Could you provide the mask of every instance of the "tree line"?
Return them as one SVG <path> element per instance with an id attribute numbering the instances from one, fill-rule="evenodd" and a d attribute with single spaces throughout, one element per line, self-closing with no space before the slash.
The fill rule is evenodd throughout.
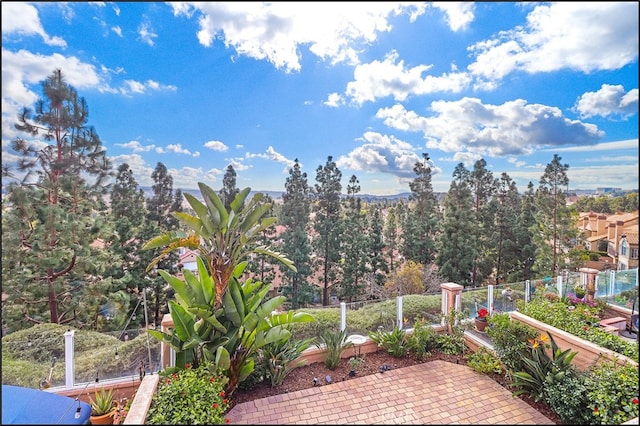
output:
<path id="1" fill-rule="evenodd" d="M 449 281 L 472 287 L 557 275 L 561 269 L 579 265 L 581 253 L 574 249 L 579 239 L 574 225 L 578 211 L 567 206 L 568 166 L 555 154 L 535 187 L 531 181 L 522 195 L 506 172 L 496 178 L 481 158 L 468 170 L 461 162 L 454 170 L 450 187 L 440 202 L 433 190 L 429 155 L 424 153 L 414 166 L 409 199 L 370 203 L 362 202 L 358 177 L 351 175 L 343 192 L 342 175 L 331 155 L 316 168 L 313 184 L 296 159 L 286 178 L 281 203 L 264 196 L 281 228 L 268 227 L 253 244 L 272 247 L 292 261 L 296 268 L 286 268 L 266 256 L 254 255 L 246 271 L 266 283 L 279 279 L 289 307 L 295 309 L 317 301 L 328 306 L 331 295 L 347 302 L 436 290 L 441 282 Z M 182 267 L 176 252 L 167 253 L 149 273 L 146 268 L 160 253 L 141 249 L 151 237 L 178 229 L 180 223 L 172 213 L 183 212 L 183 195 L 164 164 L 159 161 L 151 176 L 154 183 L 147 198 L 127 163 L 114 168 L 95 129 L 88 124 L 88 106 L 57 69 L 42 83 L 44 96 L 32 110 L 23 107 L 15 127 L 22 134 L 10 143 L 19 158 L 16 169 L 3 165 L 3 178 L 11 178 L 3 202 L 2 228 L 3 330 L 9 332 L 43 322 L 59 323 L 105 331 L 121 329 L 144 294 L 153 310 L 150 320 L 158 326 L 174 293 L 157 272 L 158 268 L 174 275 Z M 228 211 L 238 192 L 235 169 L 228 165 L 218 195 Z M 132 326 L 144 324 L 143 315 L 138 315 Z M 30 142 L 36 136 L 41 143 Z"/>

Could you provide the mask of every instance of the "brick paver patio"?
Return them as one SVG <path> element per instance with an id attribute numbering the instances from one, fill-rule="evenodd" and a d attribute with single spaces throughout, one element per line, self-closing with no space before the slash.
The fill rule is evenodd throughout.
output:
<path id="1" fill-rule="evenodd" d="M 512 394 L 489 377 L 475 372 L 469 367 L 442 361 L 433 361 L 422 364 L 326 385 L 238 404 L 227 415 L 231 424 L 509 424 L 555 424 L 551 420 Z"/>

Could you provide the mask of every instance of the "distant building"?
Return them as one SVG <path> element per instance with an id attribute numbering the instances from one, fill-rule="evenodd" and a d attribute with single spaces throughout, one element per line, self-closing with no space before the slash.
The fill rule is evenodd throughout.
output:
<path id="1" fill-rule="evenodd" d="M 622 190 L 622 188 L 605 187 L 599 187 L 601 188 L 596 188 L 596 194 L 605 194 L 610 193 L 621 192 Z"/>
<path id="2" fill-rule="evenodd" d="M 586 250 L 595 252 L 606 251 L 609 262 L 617 270 L 633 269 L 638 267 L 638 211 L 630 213 L 606 214 L 590 212 L 586 213 L 580 213 L 577 225 L 580 232 L 580 237 Z"/>

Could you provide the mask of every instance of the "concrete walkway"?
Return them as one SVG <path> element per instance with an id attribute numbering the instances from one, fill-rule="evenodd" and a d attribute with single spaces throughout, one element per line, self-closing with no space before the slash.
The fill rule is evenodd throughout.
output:
<path id="1" fill-rule="evenodd" d="M 469 367 L 442 361 L 434 361 L 377 374 L 265 398 L 236 405 L 227 415 L 231 424 L 475 424 L 554 424 L 551 420 L 512 394 L 489 377 L 475 372 Z"/>

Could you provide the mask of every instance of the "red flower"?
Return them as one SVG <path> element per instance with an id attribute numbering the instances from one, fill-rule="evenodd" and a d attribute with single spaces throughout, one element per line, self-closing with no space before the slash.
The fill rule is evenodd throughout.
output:
<path id="1" fill-rule="evenodd" d="M 593 413 L 597 414 L 598 413 L 598 409 L 599 408 L 595 407 L 594 406 Z"/>
<path id="2" fill-rule="evenodd" d="M 223 404 L 227 404 L 228 402 L 228 400 L 227 399 L 223 399 Z M 637 398 L 635 403 L 637 404 Z"/>
<path id="3" fill-rule="evenodd" d="M 190 363 L 186 363 L 185 366 L 185 368 L 189 369 L 190 367 L 191 369 L 191 364 Z"/>
<path id="4" fill-rule="evenodd" d="M 175 373 L 173 373 L 172 377 L 175 379 L 177 379 L 177 374 Z"/>
<path id="5" fill-rule="evenodd" d="M 639 400 L 636 396 L 636 398 L 633 398 L 632 401 L 633 404 L 637 405 L 639 404 Z"/>
<path id="6" fill-rule="evenodd" d="M 219 408 L 218 407 L 218 404 L 217 403 L 213 403 L 212 407 L 215 409 Z"/>
<path id="7" fill-rule="evenodd" d="M 167 381 L 167 384 L 170 384 L 171 382 L 171 381 L 169 378 Z"/>
<path id="8" fill-rule="evenodd" d="M 216 382 L 215 381 L 215 377 L 211 377 L 210 379 L 210 383 Z"/>
<path id="9" fill-rule="evenodd" d="M 482 308 L 478 311 L 478 315 L 477 315 L 479 319 L 486 319 L 486 318 L 488 314 L 488 310 L 484 308 Z"/>
<path id="10" fill-rule="evenodd" d="M 225 396 L 225 392 L 224 391 L 220 391 L 220 396 L 223 397 Z"/>
<path id="11" fill-rule="evenodd" d="M 227 424 L 231 422 L 230 418 L 226 418 L 225 420 L 225 424 L 226 422 Z"/>

